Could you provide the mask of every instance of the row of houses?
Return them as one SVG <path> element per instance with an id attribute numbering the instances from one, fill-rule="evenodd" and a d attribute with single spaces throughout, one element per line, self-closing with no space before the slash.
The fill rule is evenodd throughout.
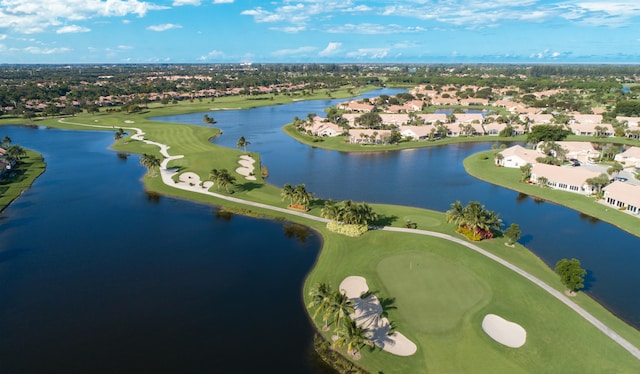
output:
<path id="1" fill-rule="evenodd" d="M 500 166 L 515 168 L 519 168 L 527 164 L 532 165 L 529 183 L 543 184 L 551 188 L 586 195 L 591 195 L 597 192 L 597 187 L 586 182 L 588 180 L 600 176 L 602 172 L 579 167 L 556 166 L 539 163 L 535 159 L 544 155 L 539 146 L 534 149 L 529 149 L 516 145 L 499 152 L 503 156 L 495 159 L 495 163 Z M 603 202 L 634 215 L 640 215 L 640 186 L 630 184 L 616 180 L 603 188 L 604 196 Z M 567 158 L 575 158 L 585 162 L 599 158 L 599 152 L 595 150 L 589 142 L 556 142 L 566 150 Z M 622 163 L 628 168 L 640 168 L 640 147 L 631 147 L 616 156 L 616 160 Z"/>

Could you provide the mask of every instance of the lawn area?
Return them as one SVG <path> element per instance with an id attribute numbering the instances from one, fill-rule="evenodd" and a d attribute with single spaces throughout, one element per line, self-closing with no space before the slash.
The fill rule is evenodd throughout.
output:
<path id="1" fill-rule="evenodd" d="M 535 197 L 550 201 L 570 208 L 612 224 L 636 236 L 640 236 L 640 222 L 638 218 L 617 210 L 609 206 L 598 203 L 591 197 L 565 191 L 560 191 L 520 182 L 522 172 L 516 168 L 495 167 L 493 157 L 493 151 L 486 151 L 474 154 L 466 158 L 463 163 L 466 171 L 471 175 L 479 179 Z"/>
<path id="2" fill-rule="evenodd" d="M 470 372 L 479 373 L 560 372 L 604 372 L 631 373 L 640 370 L 640 362 L 564 305 L 530 282 L 492 261 L 456 244 L 441 239 L 380 231 L 372 231 L 356 239 L 327 234 L 321 255 L 305 286 L 305 292 L 316 282 L 325 282 L 336 288 L 345 277 L 353 275 L 365 276 L 370 289 L 379 297 L 393 299 L 393 308 L 388 310 L 389 318 L 400 332 L 417 344 L 419 350 L 413 356 L 402 357 L 378 350 L 371 352 L 365 347 L 357 364 L 372 372 L 415 373 L 431 372 L 436 373 Z M 527 342 L 521 349 L 505 348 L 487 336 L 480 327 L 483 317 L 491 312 L 524 327 L 527 331 Z M 554 273 L 539 262 L 543 280 L 561 289 Z M 627 326 L 626 333 L 638 342 L 638 332 Z M 581 293 L 576 299 L 589 299 Z M 525 251 L 520 247 L 515 251 Z"/>
<path id="3" fill-rule="evenodd" d="M 45 171 L 46 165 L 41 154 L 31 150 L 25 149 L 26 155 L 22 157 L 19 163 L 10 175 L 0 180 L 0 211 L 2 211 L 14 200 L 19 197 L 21 193 L 29 188 L 38 176 L 39 176 Z"/>

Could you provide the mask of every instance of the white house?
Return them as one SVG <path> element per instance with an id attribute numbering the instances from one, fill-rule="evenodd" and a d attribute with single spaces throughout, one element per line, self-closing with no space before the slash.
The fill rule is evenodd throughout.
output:
<path id="1" fill-rule="evenodd" d="M 619 181 L 615 181 L 604 188 L 604 195 L 606 203 L 619 209 L 623 209 L 632 214 L 640 217 L 640 187 Z"/>
<path id="2" fill-rule="evenodd" d="M 427 139 L 430 134 L 432 129 L 435 129 L 435 126 L 400 126 L 400 134 L 404 137 L 408 137 L 414 140 L 418 140 Z"/>
<path id="3" fill-rule="evenodd" d="M 503 156 L 502 159 L 495 159 L 496 164 L 500 166 L 514 168 L 518 168 L 527 164 L 528 163 L 533 165 L 537 163 L 536 158 L 542 155 L 536 151 L 531 149 L 527 149 L 519 145 L 515 145 L 500 152 Z"/>
<path id="4" fill-rule="evenodd" d="M 640 147 L 631 146 L 622 153 L 616 155 L 614 159 L 622 164 L 626 167 L 632 167 L 640 168 Z"/>
<path id="5" fill-rule="evenodd" d="M 589 195 L 595 192 L 594 188 L 586 183 L 587 179 L 598 177 L 601 173 L 593 171 L 580 167 L 564 167 L 537 163 L 532 166 L 530 181 L 534 183 L 540 183 L 539 178 L 546 177 L 546 185 L 551 188 L 585 195 Z"/>

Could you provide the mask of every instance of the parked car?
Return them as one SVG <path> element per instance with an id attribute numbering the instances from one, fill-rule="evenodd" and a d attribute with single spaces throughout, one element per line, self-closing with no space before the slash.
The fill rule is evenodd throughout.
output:
<path id="1" fill-rule="evenodd" d="M 617 176 L 619 177 L 614 178 L 617 180 L 622 182 L 626 182 L 628 179 L 628 178 Z"/>

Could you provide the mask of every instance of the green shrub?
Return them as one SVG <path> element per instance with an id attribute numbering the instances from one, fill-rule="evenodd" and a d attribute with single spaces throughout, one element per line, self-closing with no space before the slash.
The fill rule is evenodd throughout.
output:
<path id="1" fill-rule="evenodd" d="M 326 228 L 333 232 L 351 237 L 357 237 L 363 234 L 368 231 L 368 226 L 366 225 L 344 224 L 334 221 L 328 221 Z"/>

